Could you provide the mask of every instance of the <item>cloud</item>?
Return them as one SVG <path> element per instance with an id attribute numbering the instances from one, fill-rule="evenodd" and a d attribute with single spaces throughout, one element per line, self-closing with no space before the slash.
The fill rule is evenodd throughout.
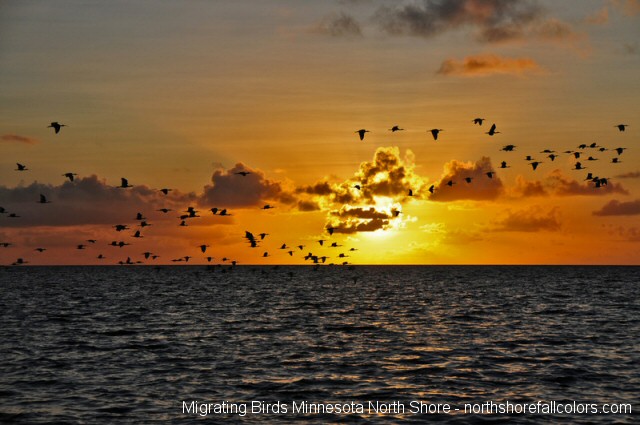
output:
<path id="1" fill-rule="evenodd" d="M 526 232 L 549 231 L 556 231 L 560 230 L 561 226 L 559 215 L 559 211 L 557 207 L 552 208 L 546 212 L 538 205 L 528 209 L 516 211 L 507 210 L 506 217 L 496 222 L 496 226 L 495 231 L 511 231 Z"/>
<path id="2" fill-rule="evenodd" d="M 444 167 L 444 171 L 441 178 L 435 185 L 435 192 L 429 199 L 435 201 L 478 200 L 492 200 L 497 198 L 503 193 L 504 187 L 500 178 L 496 174 L 490 179 L 485 173 L 494 170 L 489 157 L 483 157 L 475 163 L 469 162 L 463 162 L 455 160 L 448 162 Z M 471 183 L 464 181 L 468 177 L 472 178 Z M 447 185 L 449 181 L 455 182 L 452 186 Z"/>
<path id="3" fill-rule="evenodd" d="M 516 186 L 510 191 L 513 195 L 522 197 L 545 196 L 594 196 L 607 195 L 617 193 L 627 195 L 630 193 L 620 184 L 609 181 L 607 185 L 603 185 L 598 188 L 596 188 L 594 183 L 589 180 L 582 182 L 575 180 L 564 175 L 561 170 L 557 169 L 551 172 L 541 181 L 529 181 L 520 176 L 516 177 Z"/>
<path id="4" fill-rule="evenodd" d="M 510 74 L 521 75 L 525 73 L 535 72 L 541 69 L 534 60 L 527 58 L 506 58 L 491 54 L 485 54 L 483 55 L 469 56 L 460 61 L 453 59 L 446 59 L 441 65 L 437 73 L 442 75 L 467 76 L 484 76 L 496 74 Z"/>
<path id="5" fill-rule="evenodd" d="M 589 24 L 596 25 L 603 25 L 609 23 L 609 11 L 608 7 L 604 6 L 602 8 L 590 15 L 585 18 L 585 22 Z"/>
<path id="6" fill-rule="evenodd" d="M 612 3 L 615 7 L 622 11 L 626 16 L 633 17 L 640 14 L 640 0 L 613 0 Z"/>
<path id="7" fill-rule="evenodd" d="M 402 205 L 410 200 L 425 197 L 424 191 L 425 181 L 414 172 L 414 162 L 413 153 L 408 150 L 402 159 L 398 147 L 379 147 L 375 152 L 372 161 L 362 162 L 352 177 L 344 181 L 331 182 L 327 180 L 296 188 L 294 193 L 299 199 L 297 207 L 301 210 L 321 209 L 327 211 L 327 227 L 333 227 L 336 233 L 351 233 L 372 231 L 388 228 L 399 217 L 393 212 L 402 210 Z M 408 196 L 411 190 L 413 196 Z"/>
<path id="8" fill-rule="evenodd" d="M 227 170 L 221 169 L 216 170 L 212 176 L 212 184 L 205 186 L 204 191 L 199 200 L 199 205 L 214 206 L 225 208 L 260 206 L 266 202 L 278 202 L 289 204 L 297 202 L 292 194 L 285 190 L 281 182 L 267 179 L 262 171 L 250 168 L 242 163 L 238 163 L 232 168 Z M 251 173 L 244 176 L 236 173 L 245 172 Z"/>
<path id="9" fill-rule="evenodd" d="M 611 235 L 619 237 L 629 242 L 640 242 L 640 228 L 634 227 L 627 228 L 620 226 L 614 227 L 612 226 L 608 232 Z"/>
<path id="10" fill-rule="evenodd" d="M 617 200 L 612 200 L 606 204 L 599 210 L 593 212 L 593 215 L 598 216 L 610 216 L 633 215 L 640 215 L 640 199 L 635 200 L 627 202 L 621 202 Z"/>
<path id="11" fill-rule="evenodd" d="M 112 224 L 133 222 L 137 212 L 142 212 L 147 216 L 159 208 L 184 209 L 191 203 L 196 202 L 196 195 L 192 193 L 181 193 L 175 190 L 166 195 L 143 185 L 136 185 L 129 189 L 121 189 L 111 186 L 93 174 L 92 176 L 80 178 L 72 182 L 68 181 L 58 186 L 35 182 L 29 185 L 12 188 L 0 186 L 0 197 L 6 210 L 17 214 L 21 217 L 14 219 L 0 216 L 3 226 L 12 227 L 37 226 L 60 226 L 94 224 Z M 44 194 L 51 203 L 38 204 L 40 194 Z M 169 219 L 163 214 L 156 219 Z"/>
<path id="12" fill-rule="evenodd" d="M 408 150 L 403 160 L 397 147 L 379 147 L 374 154 L 373 161 L 362 162 L 353 177 L 345 181 L 332 183 L 326 180 L 318 182 L 312 185 L 302 186 L 295 189 L 295 194 L 299 196 L 305 195 L 311 195 L 316 202 L 328 208 L 346 204 L 355 205 L 375 205 L 378 198 L 387 198 L 397 202 L 407 201 L 410 189 L 416 198 L 423 196 L 422 191 L 425 184 L 423 179 L 414 172 L 412 152 Z"/>
<path id="13" fill-rule="evenodd" d="M 0 137 L 0 141 L 6 143 L 17 143 L 28 144 L 30 145 L 38 143 L 38 140 L 30 137 L 13 134 L 6 134 L 1 136 Z"/>
<path id="14" fill-rule="evenodd" d="M 633 172 L 629 172 L 615 176 L 615 178 L 640 178 L 640 171 L 637 171 Z"/>
<path id="15" fill-rule="evenodd" d="M 419 2 L 405 2 L 397 6 L 382 6 L 375 12 L 374 19 L 383 31 L 391 35 L 404 35 L 428 38 L 434 37 L 447 31 L 465 28 L 475 29 L 475 38 L 481 42 L 494 43 L 531 38 L 546 41 L 556 41 L 571 36 L 573 31 L 570 25 L 547 16 L 547 11 L 534 1 L 526 0 L 517 1 L 507 0 L 426 0 Z"/>
<path id="16" fill-rule="evenodd" d="M 316 25 L 311 31 L 315 33 L 333 36 L 334 37 L 357 37 L 362 36 L 362 31 L 358 22 L 351 16 L 342 12 L 338 14 L 332 14 L 323 18 L 321 22 Z"/>

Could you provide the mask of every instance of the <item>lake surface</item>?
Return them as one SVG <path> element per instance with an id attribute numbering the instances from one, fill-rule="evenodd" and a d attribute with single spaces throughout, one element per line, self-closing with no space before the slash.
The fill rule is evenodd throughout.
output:
<path id="1" fill-rule="evenodd" d="M 423 423 L 430 420 L 445 423 L 638 423 L 640 384 L 640 267 L 395 266 L 321 267 L 243 267 L 227 268 L 134 266 L 130 267 L 9 267 L 0 269 L 0 422 L 5 423 L 231 423 Z M 464 413 L 487 402 L 516 409 L 539 402 L 585 413 L 558 414 L 530 413 Z M 631 404 L 634 413 L 606 415 L 600 412 L 605 405 Z M 449 405 L 450 412 L 435 414 L 412 411 L 420 402 L 426 406 Z M 344 412 L 361 404 L 364 411 Z"/>

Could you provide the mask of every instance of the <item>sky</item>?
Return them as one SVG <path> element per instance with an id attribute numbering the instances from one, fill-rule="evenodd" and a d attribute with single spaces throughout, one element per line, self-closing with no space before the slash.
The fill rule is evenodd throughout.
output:
<path id="1" fill-rule="evenodd" d="M 640 0 L 488 0 L 184 1 L 7 1 L 0 2 L 0 266 L 22 261 L 27 264 L 116 264 L 122 261 L 169 264 L 199 264 L 312 264 L 314 259 L 331 264 L 640 264 Z M 57 135 L 48 125 L 53 122 L 65 124 Z M 191 206 L 196 217 L 180 218 Z M 124 177 L 132 187 L 119 188 Z M 430 129 L 441 129 L 435 141 Z M 369 130 L 360 141 L 358 129 Z M 252 248 L 247 231 L 257 240 Z M 487 135 L 493 123 L 498 133 Z M 144 259 L 145 251 L 159 257 Z"/>

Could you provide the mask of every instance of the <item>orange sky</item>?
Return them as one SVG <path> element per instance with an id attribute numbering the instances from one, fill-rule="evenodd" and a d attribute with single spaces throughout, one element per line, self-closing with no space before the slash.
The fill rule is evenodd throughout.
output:
<path id="1" fill-rule="evenodd" d="M 225 257 L 243 264 L 309 264 L 304 255 L 326 256 L 326 263 L 381 264 L 638 264 L 640 260 L 640 140 L 637 117 L 640 109 L 640 1 L 514 1 L 390 2 L 373 0 L 324 2 L 266 1 L 189 3 L 157 2 L 153 7 L 125 2 L 79 5 L 72 2 L 5 2 L 0 9 L 0 203 L 0 245 L 0 264 L 11 264 L 21 257 L 30 264 L 107 264 L 143 260 L 143 251 L 161 256 L 144 264 L 185 264 L 171 260 L 190 256 L 189 264 L 218 263 Z M 253 249 L 244 237 L 246 232 L 270 234 Z M 190 205 L 200 212 L 181 226 L 179 217 Z M 47 125 L 54 120 L 69 125 L 56 134 Z M 227 208 L 231 217 L 213 216 L 211 207 Z M 142 211 L 150 226 L 141 228 L 135 216 Z M 608 180 L 606 186 L 587 179 L 587 174 Z M 134 187 L 115 188 L 125 176 Z M 108 246 L 113 240 L 131 243 L 121 248 Z M 72 183 L 62 176 L 69 171 L 78 174 Z M 443 129 L 436 142 L 428 129 Z M 533 171 L 527 155 L 542 163 Z M 471 122 L 477 116 L 487 119 L 481 127 Z M 115 224 L 126 224 L 130 229 L 117 233 Z M 499 134 L 485 135 L 494 122 Z M 368 128 L 364 141 L 354 132 Z M 16 162 L 27 165 L 27 171 L 16 171 Z M 500 149 L 510 144 L 517 146 L 511 153 Z M 557 151 L 553 162 L 544 149 Z M 173 189 L 167 196 L 157 191 L 164 187 Z M 210 245 L 205 255 L 200 252 L 200 244 Z M 40 193 L 51 203 L 38 204 Z M 566 150 L 582 152 L 578 160 Z M 629 124 L 622 133 L 614 125 Z M 587 169 L 574 170 L 577 160 Z M 388 131 L 395 124 L 404 131 Z M 139 228 L 143 238 L 132 237 Z"/>

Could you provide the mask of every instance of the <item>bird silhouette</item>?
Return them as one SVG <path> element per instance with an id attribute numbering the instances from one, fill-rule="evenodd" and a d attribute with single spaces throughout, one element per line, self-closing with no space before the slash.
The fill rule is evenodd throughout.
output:
<path id="1" fill-rule="evenodd" d="M 25 165 L 18 163 L 16 163 L 17 167 L 15 170 L 16 171 L 25 171 L 29 170 Z"/>
<path id="2" fill-rule="evenodd" d="M 240 171 L 235 173 L 236 175 L 240 175 L 244 177 L 245 177 L 250 174 L 251 174 L 251 172 L 245 171 Z"/>
<path id="3" fill-rule="evenodd" d="M 492 171 L 487 172 L 484 174 L 486 174 L 488 178 L 492 179 L 494 174 L 496 173 Z"/>
<path id="4" fill-rule="evenodd" d="M 574 168 L 572 169 L 577 170 L 585 169 L 587 167 L 583 167 L 581 163 L 580 162 L 576 162 Z"/>
<path id="5" fill-rule="evenodd" d="M 68 125 L 57 123 L 59 122 L 51 122 L 49 126 L 46 127 L 49 128 L 53 128 L 56 135 L 57 134 L 60 132 L 60 131 L 62 127 L 67 126 Z"/>
<path id="6" fill-rule="evenodd" d="M 495 135 L 496 134 L 501 132 L 497 131 L 496 130 L 496 125 L 497 124 L 493 123 L 489 131 L 485 133 L 491 136 Z"/>
<path id="7" fill-rule="evenodd" d="M 539 164 L 543 163 L 539 161 L 534 161 L 530 163 L 530 164 L 535 172 L 535 170 L 536 170 L 539 165 Z"/>
<path id="8" fill-rule="evenodd" d="M 365 135 L 366 132 L 370 132 L 370 131 L 365 129 L 361 129 L 354 132 L 357 133 L 358 133 L 361 141 L 364 139 Z"/>
<path id="9" fill-rule="evenodd" d="M 613 158 L 611 162 L 614 163 L 620 163 L 623 161 L 619 161 L 621 160 L 617 157 L 616 157 L 614 158 Z"/>
<path id="10" fill-rule="evenodd" d="M 120 188 L 129 188 L 133 187 L 133 186 L 129 184 L 128 180 L 125 178 L 121 178 L 121 185 L 117 187 Z"/>
<path id="11" fill-rule="evenodd" d="M 442 129 L 432 129 L 427 131 L 430 131 L 434 139 L 434 140 L 438 140 L 438 136 L 441 131 L 445 131 Z"/>
<path id="12" fill-rule="evenodd" d="M 473 178 L 474 177 L 465 177 L 464 179 L 467 183 L 471 183 Z"/>
<path id="13" fill-rule="evenodd" d="M 172 211 L 172 209 L 166 208 L 162 208 L 157 210 L 155 210 L 166 214 L 167 213 L 171 211 Z"/>
<path id="14" fill-rule="evenodd" d="M 66 173 L 62 175 L 70 180 L 69 181 L 73 182 L 75 177 L 77 174 L 70 172 Z"/>
<path id="15" fill-rule="evenodd" d="M 482 125 L 484 120 L 486 119 L 482 118 L 474 118 L 473 121 L 473 123 L 481 126 Z"/>
<path id="16" fill-rule="evenodd" d="M 199 246 L 200 249 L 202 253 L 205 253 L 207 248 L 209 247 L 209 245 L 203 244 Z"/>
<path id="17" fill-rule="evenodd" d="M 504 151 L 509 152 L 514 150 L 516 146 L 514 145 L 506 145 L 500 150 Z"/>
<path id="18" fill-rule="evenodd" d="M 501 164 L 500 168 L 510 168 L 507 164 L 507 162 L 506 161 L 502 161 Z"/>
<path id="19" fill-rule="evenodd" d="M 552 163 L 555 159 L 556 157 L 557 159 L 557 155 L 553 154 L 549 154 L 547 157 L 551 159 Z"/>
<path id="20" fill-rule="evenodd" d="M 168 188 L 167 188 L 163 188 L 158 191 L 162 192 L 164 195 L 168 195 L 168 192 L 173 190 Z"/>
<path id="21" fill-rule="evenodd" d="M 624 132 L 629 125 L 627 124 L 619 124 L 614 126 L 617 127 L 620 132 Z"/>
<path id="22" fill-rule="evenodd" d="M 616 154 L 620 155 L 624 152 L 623 151 L 627 149 L 628 148 L 619 147 L 615 149 L 614 150 L 618 153 Z"/>
<path id="23" fill-rule="evenodd" d="M 398 131 L 402 131 L 405 129 L 398 127 L 400 126 L 394 125 L 393 127 L 388 130 L 394 132 Z"/>
<path id="24" fill-rule="evenodd" d="M 428 190 L 431 194 L 433 194 L 435 190 L 435 185 L 431 185 Z"/>
<path id="25" fill-rule="evenodd" d="M 262 209 L 267 210 L 267 209 L 271 209 L 275 208 L 275 207 L 269 204 L 265 204 L 262 208 Z"/>
<path id="26" fill-rule="evenodd" d="M 44 204 L 48 203 L 52 202 L 48 200 L 47 199 L 44 194 L 40 194 L 40 197 L 38 203 Z"/>
<path id="27" fill-rule="evenodd" d="M 408 196 L 411 196 L 409 197 L 413 196 L 413 192 L 412 189 L 409 189 L 408 194 Z"/>

